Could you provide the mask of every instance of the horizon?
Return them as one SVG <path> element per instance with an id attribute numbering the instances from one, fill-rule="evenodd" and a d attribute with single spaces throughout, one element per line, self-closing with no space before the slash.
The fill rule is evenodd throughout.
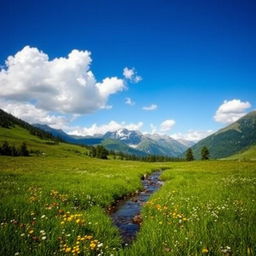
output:
<path id="1" fill-rule="evenodd" d="M 196 1 L 192 4 L 188 1 L 181 2 L 147 1 L 120 3 L 113 1 L 106 3 L 97 1 L 91 2 L 75 1 L 75 4 L 45 1 L 38 6 L 32 1 L 17 2 L 15 6 L 4 1 L 0 10 L 3 21 L 2 41 L 0 55 L 0 108 L 30 123 L 39 123 L 46 124 L 54 128 L 60 128 L 66 132 L 85 136 L 125 128 L 152 134 L 164 134 L 177 139 L 199 140 L 235 121 L 249 112 L 255 110 L 256 95 L 252 93 L 256 85 L 255 66 L 256 20 L 255 16 L 256 4 L 252 1 L 241 2 L 231 1 L 208 3 L 204 1 Z M 55 16 L 58 9 L 59 16 Z"/>

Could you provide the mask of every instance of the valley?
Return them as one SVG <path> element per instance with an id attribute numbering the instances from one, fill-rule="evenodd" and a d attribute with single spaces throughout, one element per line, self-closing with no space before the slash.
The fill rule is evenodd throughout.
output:
<path id="1" fill-rule="evenodd" d="M 256 178 L 255 151 L 253 146 L 239 155 L 248 156 L 240 159 L 235 155 L 229 159 L 201 161 L 155 162 L 130 161 L 114 159 L 110 155 L 108 160 L 92 158 L 88 155 L 90 148 L 80 145 L 70 144 L 56 140 L 26 124 L 20 123 L 15 119 L 4 118 L 9 121 L 9 128 L 0 127 L 0 139 L 18 147 L 25 141 L 31 154 L 27 157 L 0 156 L 0 255 L 113 255 L 137 256 L 142 255 L 254 255 L 256 241 L 255 224 L 256 209 L 255 205 L 256 191 Z M 122 198 L 142 190 L 141 178 L 152 174 L 157 170 L 163 170 L 159 178 L 165 183 L 148 198 L 146 202 L 139 200 L 141 211 L 137 219 L 137 226 L 131 240 L 126 245 L 126 233 L 122 234 L 109 214 L 109 207 L 117 203 Z M 128 201 L 127 210 L 133 211 Z M 30 131 L 41 136 L 33 135 Z"/>

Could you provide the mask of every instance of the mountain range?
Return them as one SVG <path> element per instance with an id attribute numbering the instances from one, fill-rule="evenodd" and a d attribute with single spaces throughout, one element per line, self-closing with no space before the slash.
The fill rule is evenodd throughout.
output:
<path id="1" fill-rule="evenodd" d="M 34 125 L 54 135 L 63 139 L 68 142 L 91 145 L 100 144 L 104 145 L 108 150 L 120 151 L 124 153 L 133 154 L 142 156 L 150 154 L 155 155 L 162 155 L 174 157 L 184 156 L 187 148 L 191 147 L 195 158 L 200 160 L 200 154 L 202 147 L 206 146 L 210 152 L 210 158 L 215 159 L 220 158 L 224 158 L 245 150 L 251 146 L 256 145 L 256 111 L 252 111 L 235 122 L 207 137 L 196 143 L 189 141 L 175 140 L 169 136 L 156 134 L 143 134 L 140 132 L 126 129 L 122 129 L 112 132 L 107 132 L 106 134 L 96 137 L 89 136 L 85 137 L 75 137 L 67 134 L 60 130 L 56 130 L 44 125 Z"/>
<path id="2" fill-rule="evenodd" d="M 177 157 L 181 155 L 188 147 L 187 143 L 193 143 L 188 141 L 182 143 L 170 137 L 165 135 L 153 134 L 142 134 L 140 131 L 130 130 L 123 128 L 112 132 L 108 132 L 102 135 L 94 136 L 81 137 L 69 135 L 61 130 L 54 129 L 46 125 L 38 124 L 34 124 L 34 126 L 50 133 L 55 136 L 60 138 L 68 142 L 72 143 L 88 145 L 92 145 L 101 144 L 109 150 L 118 151 L 129 154 L 132 154 L 140 156 L 153 155 L 161 155 L 173 157 Z"/>
<path id="3" fill-rule="evenodd" d="M 178 141 L 166 135 L 153 134 L 144 134 L 138 131 L 124 129 L 120 129 L 116 131 L 106 133 L 102 135 L 81 137 L 70 135 L 59 129 L 54 129 L 46 125 L 40 124 L 31 125 L 1 110 L 0 111 L 0 126 L 9 128 L 10 131 L 14 126 L 20 127 L 41 138 L 51 139 L 56 140 L 60 139 L 70 143 L 84 145 L 104 145 L 107 149 L 140 156 L 153 155 L 161 155 L 175 157 L 184 157 L 186 149 L 194 142 L 186 141 Z M 255 159 L 256 135 L 256 111 L 254 111 L 249 113 L 235 122 L 194 144 L 191 148 L 196 159 L 200 159 L 200 154 L 202 147 L 206 146 L 209 150 L 210 154 L 210 158 L 215 159 L 227 158 L 228 159 Z"/>

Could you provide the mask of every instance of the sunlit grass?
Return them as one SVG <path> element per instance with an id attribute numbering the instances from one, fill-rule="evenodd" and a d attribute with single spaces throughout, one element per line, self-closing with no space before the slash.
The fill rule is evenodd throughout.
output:
<path id="1" fill-rule="evenodd" d="M 255 193 L 256 179 L 254 163 L 221 161 L 182 163 L 163 163 L 171 169 L 163 171 L 162 178 L 165 182 L 164 186 L 152 196 L 143 209 L 143 225 L 137 239 L 131 247 L 125 249 L 121 249 L 121 242 L 117 229 L 112 224 L 105 210 L 117 198 L 140 188 L 140 175 L 164 166 L 162 162 L 153 164 L 128 161 L 104 161 L 78 156 L 68 158 L 58 157 L 35 157 L 23 158 L 1 157 L 1 185 L 0 189 L 1 203 L 0 209 L 1 229 L 0 235 L 1 255 L 13 255 L 17 253 L 21 255 L 102 255 L 199 255 L 203 254 L 216 255 L 253 255 L 255 248 L 255 212 Z"/>
<path id="2" fill-rule="evenodd" d="M 31 255 L 35 256 L 52 255 L 123 255 L 127 256 L 198 255 L 255 255 L 256 235 L 255 225 L 256 221 L 256 162 L 230 161 L 204 161 L 168 163 L 147 163 L 131 161 L 93 159 L 86 156 L 87 148 L 63 143 L 52 144 L 29 134 L 26 130 L 17 127 L 13 129 L 0 129 L 0 141 L 8 140 L 10 144 L 20 145 L 25 140 L 29 149 L 40 150 L 39 156 L 25 157 L 10 157 L 0 156 L 0 255 Z M 166 182 L 150 199 L 143 207 L 142 213 L 143 221 L 142 227 L 136 239 L 132 245 L 126 248 L 121 247 L 122 242 L 117 229 L 106 212 L 106 208 L 123 195 L 133 192 L 141 188 L 140 177 L 144 174 L 160 168 L 165 169 L 160 177 Z"/>

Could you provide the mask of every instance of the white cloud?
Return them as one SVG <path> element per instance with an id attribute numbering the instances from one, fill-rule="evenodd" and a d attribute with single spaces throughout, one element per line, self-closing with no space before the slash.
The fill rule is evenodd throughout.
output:
<path id="1" fill-rule="evenodd" d="M 214 133 L 214 131 L 212 130 L 203 131 L 189 130 L 188 132 L 184 133 L 179 133 L 171 134 L 170 136 L 175 139 L 178 140 L 187 140 L 196 142 Z"/>
<path id="2" fill-rule="evenodd" d="M 125 104 L 132 106 L 136 104 L 135 103 L 131 98 L 127 97 L 125 100 Z"/>
<path id="3" fill-rule="evenodd" d="M 137 83 L 141 81 L 142 79 L 142 77 L 137 75 L 137 73 L 134 68 L 128 69 L 130 68 L 126 67 L 123 70 L 123 74 L 126 79 L 134 83 Z"/>
<path id="4" fill-rule="evenodd" d="M 150 127 L 151 131 L 150 132 L 146 131 L 142 133 L 147 134 L 149 134 L 147 133 L 154 134 L 158 134 L 163 135 L 168 134 L 168 133 L 176 123 L 176 121 L 174 120 L 169 120 L 171 119 L 163 121 L 160 125 L 156 125 L 152 123 L 151 122 Z"/>
<path id="5" fill-rule="evenodd" d="M 88 136 L 88 135 L 92 136 L 96 134 L 104 134 L 109 131 L 112 132 L 122 128 L 125 128 L 131 130 L 139 130 L 142 128 L 143 124 L 143 122 L 133 123 L 129 123 L 123 122 L 119 123 L 115 121 L 110 121 L 109 123 L 101 125 L 93 124 L 92 126 L 88 127 L 77 127 L 69 130 L 68 134 L 83 136 Z"/>
<path id="6" fill-rule="evenodd" d="M 158 133 L 157 132 L 157 126 L 151 123 L 150 125 L 151 133 L 152 134 Z"/>
<path id="7" fill-rule="evenodd" d="M 141 109 L 148 111 L 152 111 L 157 109 L 159 107 L 155 104 L 152 104 L 148 106 L 145 106 Z"/>
<path id="8" fill-rule="evenodd" d="M 61 129 L 65 128 L 67 124 L 67 123 L 71 120 L 66 117 L 59 115 L 51 114 L 47 111 L 40 109 L 37 108 L 33 105 L 29 103 L 17 103 L 9 102 L 2 100 L 0 102 L 0 108 L 13 115 L 27 122 L 32 124 L 37 123 L 46 124 L 54 128 Z"/>
<path id="9" fill-rule="evenodd" d="M 67 57 L 62 57 L 49 60 L 48 55 L 37 49 L 27 46 L 13 56 L 9 56 L 5 63 L 6 67 L 0 70 L 0 97 L 6 100 L 11 100 L 17 102 L 33 102 L 36 108 L 47 111 L 53 111 L 62 113 L 83 114 L 90 113 L 106 107 L 109 96 L 125 89 L 125 81 L 116 77 L 107 77 L 101 82 L 97 82 L 93 74 L 90 70 L 90 65 L 92 61 L 90 52 L 84 51 L 72 50 Z"/>
<path id="10" fill-rule="evenodd" d="M 170 130 L 171 130 L 171 129 L 175 124 L 176 122 L 173 120 L 167 120 L 163 121 L 160 125 L 160 131 L 162 132 L 166 132 Z"/>
<path id="11" fill-rule="evenodd" d="M 216 112 L 214 117 L 215 121 L 223 123 L 230 123 L 234 122 L 246 114 L 246 110 L 251 107 L 251 104 L 248 102 L 244 102 L 239 99 L 234 99 L 229 101 L 225 100 L 221 106 L 220 104 L 220 106 Z"/>

